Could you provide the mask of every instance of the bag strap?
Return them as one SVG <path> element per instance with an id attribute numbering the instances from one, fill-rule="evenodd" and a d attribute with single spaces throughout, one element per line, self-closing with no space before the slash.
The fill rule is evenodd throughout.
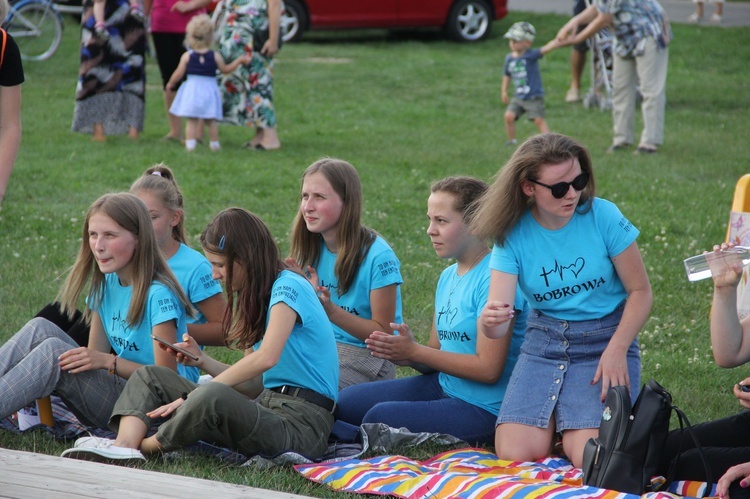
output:
<path id="1" fill-rule="evenodd" d="M 664 484 L 671 483 L 682 452 L 682 446 L 683 434 L 686 429 L 692 439 L 703 465 L 706 479 L 706 487 L 701 496 L 703 498 L 707 497 L 713 486 L 713 478 L 709 464 L 699 440 L 696 435 L 693 428 L 686 415 L 679 407 L 673 405 L 672 407 L 677 414 L 680 425 L 680 435 L 678 451 L 675 458 L 670 467 L 667 478 Z"/>
<path id="2" fill-rule="evenodd" d="M 2 68 L 4 57 L 6 51 L 7 39 L 7 33 L 4 29 L 0 28 L 0 33 L 2 37 L 2 43 L 0 46 L 0 68 Z"/>

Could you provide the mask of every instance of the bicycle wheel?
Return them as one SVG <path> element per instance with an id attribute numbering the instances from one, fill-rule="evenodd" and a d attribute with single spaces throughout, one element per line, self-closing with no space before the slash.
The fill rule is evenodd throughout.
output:
<path id="1" fill-rule="evenodd" d="M 53 56 L 61 43 L 63 26 L 61 16 L 50 2 L 38 1 L 17 3 L 12 11 L 6 30 L 13 36 L 19 48 L 23 60 L 45 60 Z"/>

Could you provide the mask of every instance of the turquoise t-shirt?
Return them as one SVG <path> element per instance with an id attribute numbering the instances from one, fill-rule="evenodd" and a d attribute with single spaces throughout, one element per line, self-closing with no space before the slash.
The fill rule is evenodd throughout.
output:
<path id="1" fill-rule="evenodd" d="M 457 263 L 442 271 L 435 293 L 435 316 L 434 321 L 441 350 L 454 353 L 474 355 L 477 351 L 477 321 L 487 301 L 490 281 L 489 253 L 472 269 L 462 276 L 457 276 Z M 509 350 L 503 373 L 495 384 L 487 384 L 465 379 L 444 373 L 439 373 L 439 381 L 443 390 L 448 396 L 462 400 L 494 414 L 498 413 L 505 393 L 507 384 L 518 357 L 526 328 L 526 320 L 529 308 L 521 293 L 517 292 L 514 307 L 518 311 L 513 331 Z"/>
<path id="2" fill-rule="evenodd" d="M 151 337 L 153 326 L 172 320 L 176 321 L 176 336 L 171 341 L 181 341 L 183 335 L 187 330 L 186 313 L 182 304 L 168 287 L 154 280 L 150 288 L 142 321 L 137 327 L 128 327 L 126 320 L 132 296 L 132 286 L 121 286 L 117 274 L 105 274 L 105 291 L 101 305 L 96 311 L 99 315 L 110 344 L 117 355 L 122 358 L 145 365 L 154 365 L 154 341 Z M 198 369 L 188 369 L 178 363 L 178 372 L 190 381 L 198 381 Z"/>
<path id="3" fill-rule="evenodd" d="M 332 326 L 314 289 L 306 278 L 292 271 L 284 270 L 279 274 L 272 288 L 268 315 L 276 303 L 283 302 L 297 313 L 298 319 L 285 345 L 278 363 L 263 374 L 263 386 L 268 389 L 289 385 L 313 390 L 336 401 L 338 396 L 339 370 L 338 355 Z M 262 340 L 255 345 L 256 350 L 262 344 Z"/>
<path id="4" fill-rule="evenodd" d="M 222 292 L 221 284 L 213 279 L 211 265 L 203 254 L 181 243 L 179 249 L 167 262 L 170 268 L 181 285 L 189 300 L 196 309 L 196 317 L 187 319 L 189 324 L 205 324 L 207 320 L 194 305 L 200 302 Z"/>
<path id="5" fill-rule="evenodd" d="M 400 263 L 393 250 L 382 237 L 377 236 L 367 253 L 348 291 L 342 296 L 338 296 L 338 280 L 335 275 L 334 270 L 337 255 L 328 250 L 323 242 L 321 242 L 321 255 L 314 266 L 319 277 L 319 285 L 327 287 L 330 292 L 331 301 L 348 312 L 367 319 L 372 319 L 372 311 L 370 299 L 370 292 L 396 283 L 397 289 L 395 323 L 402 323 L 402 303 L 400 285 L 404 282 L 400 273 Z M 365 348 L 365 343 L 346 332 L 332 323 L 337 341 L 359 347 Z"/>
<path id="6" fill-rule="evenodd" d="M 520 287 L 531 308 L 556 318 L 576 321 L 597 319 L 609 314 L 628 297 L 610 259 L 617 256 L 635 241 L 639 232 L 612 202 L 594 197 L 590 211 L 583 213 L 576 211 L 570 221 L 562 228 L 555 230 L 546 229 L 535 220 L 530 211 L 525 213 L 511 231 L 503 246 L 494 245 L 490 265 L 491 269 L 517 275 Z"/>
<path id="7" fill-rule="evenodd" d="M 196 313 L 195 317 L 187 317 L 187 324 L 205 324 L 207 320 L 197 307 L 197 303 L 223 292 L 220 283 L 212 278 L 212 270 L 210 264 L 203 254 L 181 243 L 177 252 L 169 259 L 167 263 L 181 285 L 189 300 L 193 305 Z M 192 380 L 198 380 L 201 371 L 196 367 L 178 364 L 178 371 L 185 377 Z"/>

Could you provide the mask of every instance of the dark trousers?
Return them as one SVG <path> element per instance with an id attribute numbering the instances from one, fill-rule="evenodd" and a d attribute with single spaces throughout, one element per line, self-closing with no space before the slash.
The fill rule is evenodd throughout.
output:
<path id="1" fill-rule="evenodd" d="M 721 419 L 695 425 L 693 429 L 703 449 L 714 483 L 731 467 L 743 463 L 750 462 L 750 411 L 744 411 L 738 414 Z M 687 431 L 681 432 L 677 429 L 669 433 L 664 453 L 660 465 L 659 474 L 666 476 L 679 452 L 679 457 L 673 480 L 685 480 L 708 481 L 702 461 L 692 439 Z M 741 498 L 750 498 L 750 488 L 741 488 L 738 480 L 729 488 L 729 494 L 732 499 Z"/>
<path id="2" fill-rule="evenodd" d="M 61 310 L 61 303 L 55 302 L 47 305 L 37 313 L 36 317 L 43 318 L 51 322 L 67 333 L 79 346 L 88 346 L 89 334 L 90 329 L 84 320 L 82 311 L 76 310 L 72 319 Z"/>

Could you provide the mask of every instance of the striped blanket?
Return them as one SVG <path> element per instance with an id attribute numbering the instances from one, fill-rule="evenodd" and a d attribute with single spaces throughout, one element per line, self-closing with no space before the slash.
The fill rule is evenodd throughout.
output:
<path id="1" fill-rule="evenodd" d="M 365 494 L 388 495 L 405 499 L 438 498 L 473 498 L 480 499 L 503 498 L 523 499 L 527 498 L 568 499 L 576 498 L 611 499 L 640 498 L 636 495 L 616 492 L 582 485 L 582 472 L 563 459 L 550 458 L 534 463 L 525 463 L 501 461 L 492 453 L 484 449 L 466 448 L 442 453 L 426 461 L 420 462 L 401 456 L 383 456 L 362 460 L 357 459 L 331 463 L 317 463 L 294 466 L 296 470 L 309 480 L 326 485 L 334 490 Z M 664 492 L 653 492 L 644 494 L 641 499 L 662 499 L 684 497 L 700 497 L 705 487 L 705 483 L 691 482 L 675 482 Z"/>

